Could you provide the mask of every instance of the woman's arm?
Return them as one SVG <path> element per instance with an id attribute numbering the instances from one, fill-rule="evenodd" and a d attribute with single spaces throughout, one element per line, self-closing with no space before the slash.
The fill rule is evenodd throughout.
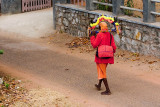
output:
<path id="1" fill-rule="evenodd" d="M 95 36 L 91 36 L 90 39 L 91 43 L 93 47 L 93 48 L 97 48 L 97 45 L 98 47 L 101 41 L 101 39 L 99 34 L 99 32 L 95 38 Z"/>

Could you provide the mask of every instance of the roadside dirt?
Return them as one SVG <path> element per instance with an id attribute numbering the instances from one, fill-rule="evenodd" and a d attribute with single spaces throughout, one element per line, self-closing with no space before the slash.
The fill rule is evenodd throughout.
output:
<path id="1" fill-rule="evenodd" d="M 0 78 L 3 78 L 3 81 L 4 83 L 0 85 L 0 90 L 1 88 L 0 95 L 0 107 L 41 107 L 39 106 L 48 107 L 54 106 L 57 107 L 78 107 L 79 105 L 78 103 L 74 103 L 70 101 L 69 97 L 59 92 L 55 91 L 53 91 L 49 85 L 45 83 L 47 82 L 41 82 L 41 84 L 38 83 L 39 80 L 43 80 L 44 79 L 36 78 L 35 75 L 33 79 L 30 74 L 25 74 L 21 73 L 13 68 L 11 68 L 0 63 Z M 25 75 L 25 79 L 24 77 Z"/>

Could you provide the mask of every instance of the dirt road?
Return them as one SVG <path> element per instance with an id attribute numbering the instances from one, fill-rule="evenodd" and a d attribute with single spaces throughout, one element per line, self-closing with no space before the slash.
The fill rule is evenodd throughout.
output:
<path id="1" fill-rule="evenodd" d="M 93 105 L 97 103 L 103 106 L 108 105 L 112 107 L 126 107 L 130 106 L 143 107 L 152 107 L 150 106 L 159 107 L 160 105 L 160 90 L 159 92 L 160 85 L 159 81 L 160 81 L 159 77 L 160 75 L 158 70 L 155 76 L 154 72 L 138 71 L 132 71 L 137 69 L 127 67 L 131 65 L 124 65 L 123 63 L 119 64 L 118 63 L 114 65 L 108 67 L 107 71 L 110 87 L 113 94 L 110 96 L 101 96 L 99 92 L 94 88 L 94 85 L 97 81 L 96 67 L 94 61 L 93 63 L 94 56 L 86 53 L 81 54 L 75 53 L 70 53 L 61 47 L 48 46 L 44 43 L 30 40 L 17 40 L 0 37 L 0 48 L 5 50 L 5 54 L 1 57 L 1 61 L 3 64 L 8 65 L 15 68 L 15 69 L 19 69 L 34 76 L 42 78 L 51 86 L 59 87 L 63 87 L 63 91 L 69 94 L 74 97 L 85 101 L 87 100 L 89 104 Z M 104 91 L 104 86 L 103 89 Z"/>
<path id="2" fill-rule="evenodd" d="M 2 26 L 0 34 L 0 49 L 4 50 L 3 56 L 0 56 L 0 63 L 9 67 L 11 72 L 9 73 L 31 80 L 35 85 L 40 84 L 41 86 L 48 87 L 61 92 L 65 94 L 77 102 L 84 103 L 84 106 L 97 107 L 160 107 L 160 90 L 160 66 L 159 59 L 148 57 L 144 57 L 142 61 L 131 61 L 127 59 L 119 58 L 115 58 L 115 65 L 108 65 L 107 71 L 108 79 L 112 95 L 108 96 L 101 96 L 100 92 L 95 89 L 94 84 L 97 83 L 97 75 L 96 66 L 94 62 L 94 53 L 82 53 L 66 48 L 65 44 L 65 40 L 71 38 L 62 36 L 62 38 L 58 38 L 61 34 L 58 34 L 57 41 L 55 34 L 51 34 L 55 40 L 52 43 L 48 42 L 48 39 L 40 39 L 24 38 L 27 36 L 23 31 L 21 36 L 19 33 L 20 39 L 14 38 L 12 37 L 17 37 L 16 34 L 18 30 L 14 32 L 4 30 Z M 146 61 L 151 59 L 158 61 L 154 63 L 148 62 Z M 102 87 L 102 91 L 105 89 Z M 35 34 L 34 32 L 32 36 Z"/>

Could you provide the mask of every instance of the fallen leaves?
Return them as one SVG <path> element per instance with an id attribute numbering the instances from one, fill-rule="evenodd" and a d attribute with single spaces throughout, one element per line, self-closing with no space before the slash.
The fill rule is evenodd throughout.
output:
<path id="1" fill-rule="evenodd" d="M 148 64 L 152 64 L 157 62 L 159 61 L 149 61 Z"/>
<path id="2" fill-rule="evenodd" d="M 114 56 L 119 57 L 124 57 L 126 55 L 123 53 L 119 53 L 121 52 L 118 53 Z"/>
<path id="3" fill-rule="evenodd" d="M 89 52 L 94 51 L 93 47 L 92 47 L 88 38 L 87 37 L 83 37 L 79 38 L 78 37 L 74 38 L 71 42 L 64 44 L 68 46 L 69 49 L 70 47 L 72 51 L 73 49 L 74 48 L 78 48 L 80 51 L 80 53 Z"/>
<path id="4" fill-rule="evenodd" d="M 139 61 L 141 59 L 139 58 L 133 58 L 135 59 L 131 59 L 131 61 Z"/>
<path id="5" fill-rule="evenodd" d="M 18 81 L 13 78 L 9 76 L 3 76 L 3 82 L 0 86 L 0 91 L 1 89 L 0 94 L 0 105 L 3 106 L 9 106 L 9 105 L 14 103 L 14 102 L 24 98 L 25 94 L 27 91 L 26 89 L 25 91 L 25 89 L 21 87 L 20 82 L 22 81 L 18 80 Z"/>
<path id="6" fill-rule="evenodd" d="M 131 53 L 130 55 L 132 56 L 139 57 L 139 53 Z"/>
<path id="7" fill-rule="evenodd" d="M 81 46 L 87 45 L 89 42 L 88 38 L 82 37 L 84 38 L 78 38 L 78 37 L 74 39 L 69 43 L 67 43 L 65 44 L 69 46 L 69 48 L 77 48 Z"/>
<path id="8" fill-rule="evenodd" d="M 150 69 L 148 70 L 153 71 L 157 70 L 155 71 L 159 70 L 160 66 L 159 63 L 160 61 L 157 61 L 159 60 L 151 57 L 146 58 L 148 57 L 141 55 L 138 53 L 133 53 L 120 50 L 115 54 L 115 57 L 119 60 L 123 61 L 125 63 L 131 62 L 131 66 L 129 67 L 133 67 L 132 65 L 136 66 L 137 67 L 145 69 Z M 146 66 L 146 68 L 142 68 L 145 66 Z M 119 63 L 118 60 L 117 63 Z"/>

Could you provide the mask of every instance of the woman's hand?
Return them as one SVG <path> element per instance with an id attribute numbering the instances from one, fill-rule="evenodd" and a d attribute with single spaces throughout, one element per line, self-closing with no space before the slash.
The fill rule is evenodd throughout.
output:
<path id="1" fill-rule="evenodd" d="M 96 36 L 96 31 L 92 31 L 90 34 L 90 38 L 92 36 Z"/>

